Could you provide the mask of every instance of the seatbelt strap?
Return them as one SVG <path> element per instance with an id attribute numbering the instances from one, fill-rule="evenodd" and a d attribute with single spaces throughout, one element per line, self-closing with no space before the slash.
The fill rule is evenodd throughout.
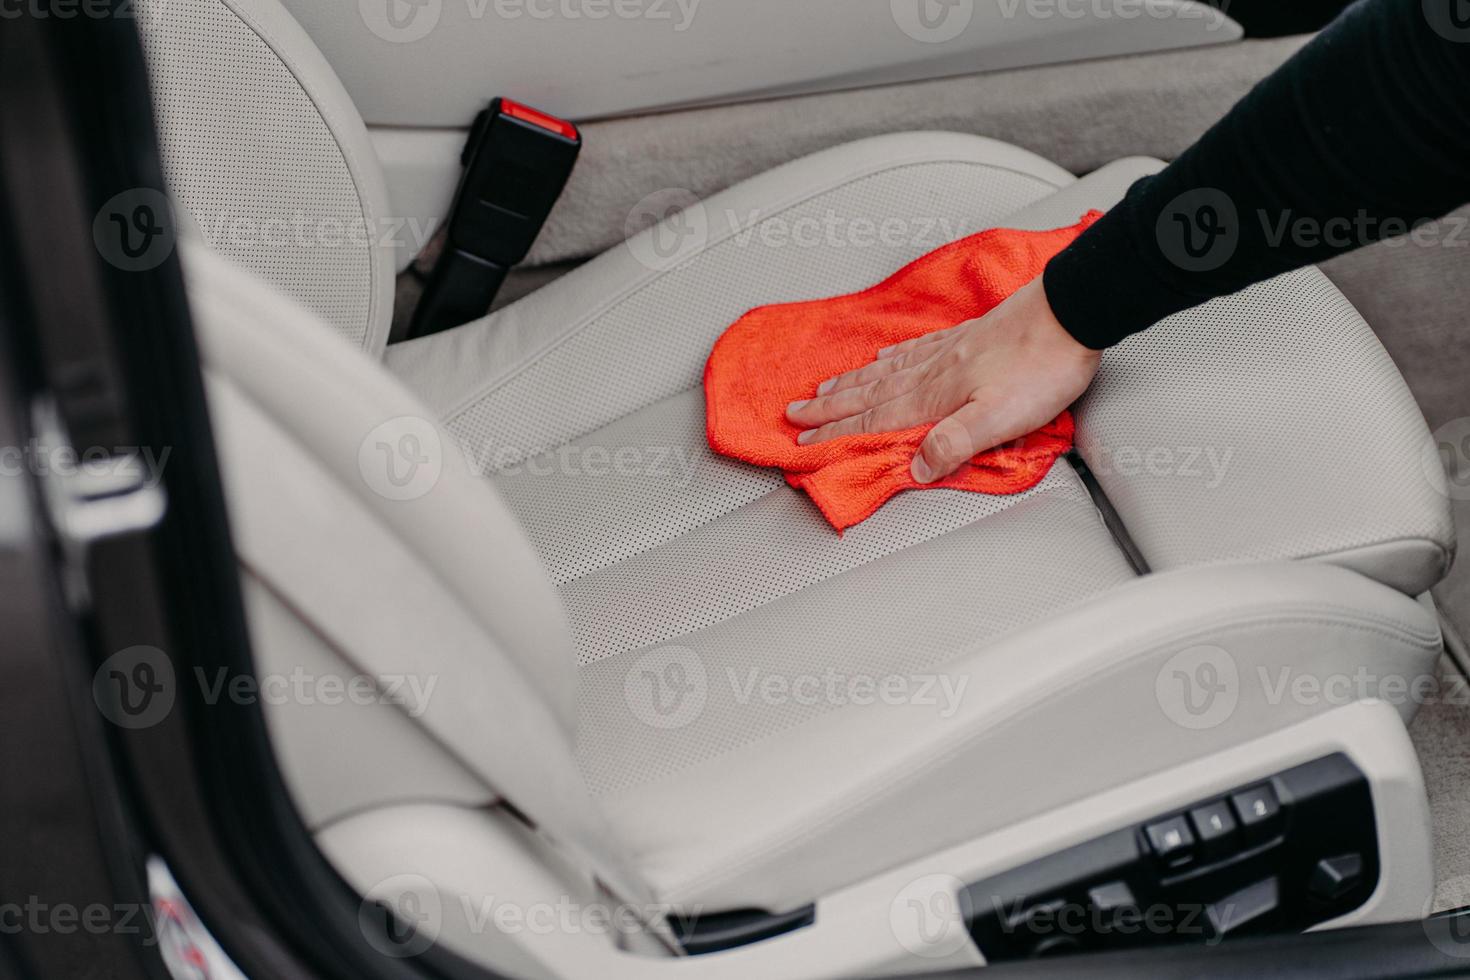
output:
<path id="1" fill-rule="evenodd" d="M 473 320 L 486 314 L 509 269 L 525 257 L 568 179 L 582 143 L 575 125 L 506 98 L 496 98 L 476 119 L 460 160 L 464 168 L 447 224 L 446 241 L 415 312 L 408 335 L 416 338 Z"/>

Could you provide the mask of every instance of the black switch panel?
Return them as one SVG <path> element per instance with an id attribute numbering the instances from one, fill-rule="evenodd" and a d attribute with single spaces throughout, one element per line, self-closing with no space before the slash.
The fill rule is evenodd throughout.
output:
<path id="1" fill-rule="evenodd" d="M 1240 935 L 1303 930 L 1360 906 L 1378 885 L 1379 869 L 1375 820 L 1368 781 L 1345 755 L 1334 754 L 1153 818 L 966 887 L 971 934 L 988 962 L 1167 943 L 1213 943 Z"/>

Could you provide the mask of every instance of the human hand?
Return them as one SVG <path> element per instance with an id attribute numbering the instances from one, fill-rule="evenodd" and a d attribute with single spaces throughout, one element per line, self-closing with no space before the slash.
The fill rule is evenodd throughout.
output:
<path id="1" fill-rule="evenodd" d="M 1077 342 L 1055 318 L 1046 297 L 1040 276 L 982 317 L 881 350 L 873 363 L 823 382 L 815 398 L 788 405 L 787 419 L 804 429 L 797 441 L 805 445 L 851 434 L 895 431 L 935 421 L 910 466 L 915 481 L 928 484 L 948 475 L 977 454 L 1030 433 L 1054 419 L 1086 390 L 1099 366 L 1101 354 Z"/>

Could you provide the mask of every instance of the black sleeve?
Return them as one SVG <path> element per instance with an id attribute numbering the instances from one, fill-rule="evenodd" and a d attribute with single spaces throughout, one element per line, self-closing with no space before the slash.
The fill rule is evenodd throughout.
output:
<path id="1" fill-rule="evenodd" d="M 1267 278 L 1406 231 L 1470 201 L 1470 20 L 1464 0 L 1361 0 L 1259 85 L 1170 166 L 1134 184 L 1124 200 L 1049 263 L 1043 276 L 1047 298 L 1060 322 L 1083 344 L 1101 350 L 1171 314 Z"/>

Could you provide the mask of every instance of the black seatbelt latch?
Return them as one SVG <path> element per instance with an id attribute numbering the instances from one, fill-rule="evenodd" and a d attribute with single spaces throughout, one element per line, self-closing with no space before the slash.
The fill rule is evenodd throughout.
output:
<path id="1" fill-rule="evenodd" d="M 485 315 L 509 269 L 525 257 L 568 179 L 582 143 L 575 125 L 508 99 L 496 98 L 475 120 L 461 159 L 464 168 L 448 221 L 445 244 L 416 309 L 409 335 L 414 338 L 458 325 Z"/>

